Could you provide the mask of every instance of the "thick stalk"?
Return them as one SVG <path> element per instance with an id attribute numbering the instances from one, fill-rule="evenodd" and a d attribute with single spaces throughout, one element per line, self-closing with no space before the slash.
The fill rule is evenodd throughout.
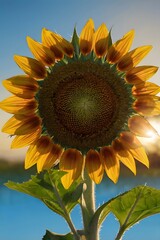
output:
<path id="1" fill-rule="evenodd" d="M 50 179 L 53 189 L 53 190 L 55 194 L 57 199 L 60 206 L 63 210 L 65 216 L 65 220 L 66 220 L 74 236 L 75 240 L 80 240 L 80 237 L 77 231 L 74 226 L 74 224 L 73 224 L 69 214 L 62 200 L 60 194 L 59 196 L 59 192 L 58 192 L 56 187 L 53 181 L 52 180 L 50 171 L 48 171 Z"/>
<path id="2" fill-rule="evenodd" d="M 84 227 L 86 240 L 97 240 L 99 239 L 98 236 L 94 236 L 94 239 L 91 233 L 93 230 L 94 229 L 89 229 L 89 225 L 93 216 L 95 212 L 95 185 L 93 181 L 90 178 L 86 172 L 84 172 L 84 183 L 85 181 L 83 192 L 81 199 L 81 205 L 83 220 Z"/>

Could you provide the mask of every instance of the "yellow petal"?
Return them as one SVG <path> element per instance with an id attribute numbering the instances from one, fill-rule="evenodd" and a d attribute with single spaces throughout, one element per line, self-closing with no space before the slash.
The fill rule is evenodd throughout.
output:
<path id="1" fill-rule="evenodd" d="M 74 50 L 73 46 L 70 42 L 65 39 L 60 35 L 53 32 L 52 34 L 55 39 L 57 40 L 61 47 L 65 55 L 67 55 L 69 57 L 73 57 L 73 54 Z"/>
<path id="2" fill-rule="evenodd" d="M 121 143 L 122 141 L 123 145 L 124 145 L 128 148 L 130 149 L 131 147 L 131 149 L 134 148 L 132 149 L 139 147 L 143 146 L 142 145 L 141 142 L 137 139 L 136 135 L 135 135 L 132 133 L 128 131 L 124 131 L 126 132 L 122 132 L 120 133 L 120 137 L 119 139 Z"/>
<path id="3" fill-rule="evenodd" d="M 11 148 L 21 148 L 29 145 L 36 141 L 40 136 L 40 135 L 42 131 L 41 127 L 39 128 L 35 131 L 29 134 L 23 135 L 17 135 L 13 140 L 11 146 Z"/>
<path id="4" fill-rule="evenodd" d="M 13 135 L 23 135 L 31 133 L 35 131 L 40 127 L 41 123 L 41 119 L 37 116 L 33 115 L 33 116 L 26 117 L 25 115 L 15 115 L 9 119 L 5 124 L 2 129 L 2 133 L 3 132 Z"/>
<path id="5" fill-rule="evenodd" d="M 42 137 L 37 140 L 37 141 L 30 145 L 30 146 L 26 154 L 25 163 L 25 169 L 27 169 L 31 167 L 39 161 L 41 162 L 41 160 L 45 161 L 50 153 L 52 146 L 53 143 L 52 142 L 50 138 L 46 136 L 42 136 Z M 42 168 L 41 165 L 37 166 L 38 173 L 39 172 L 43 169 Z"/>
<path id="6" fill-rule="evenodd" d="M 120 141 L 122 143 L 123 147 L 127 149 L 131 154 L 134 158 L 146 166 L 149 167 L 149 161 L 147 156 L 145 150 L 140 142 L 132 133 L 128 132 L 124 132 L 120 134 L 119 142 Z M 128 139 L 128 144 L 127 142 Z"/>
<path id="7" fill-rule="evenodd" d="M 156 102 L 155 105 L 154 111 L 151 113 L 154 115 L 159 115 L 160 113 L 160 102 Z"/>
<path id="8" fill-rule="evenodd" d="M 96 54 L 97 57 L 99 58 L 105 55 L 108 49 L 108 35 L 109 33 L 107 28 L 105 24 L 100 25 L 99 27 L 96 31 L 94 35 L 94 41 L 93 46 L 94 44 L 94 50 Z"/>
<path id="9" fill-rule="evenodd" d="M 107 175 L 108 175 L 109 178 L 115 183 L 117 182 L 119 177 L 120 167 L 119 161 L 116 157 L 112 148 L 113 147 L 109 147 L 105 146 L 107 147 L 102 147 L 100 150 L 100 157 L 102 162 Z"/>
<path id="10" fill-rule="evenodd" d="M 128 168 L 136 175 L 136 167 L 134 159 L 130 152 L 128 151 L 118 139 L 115 139 L 112 144 L 114 150 L 116 155 L 116 159 L 117 157 L 118 159 L 119 160 Z"/>
<path id="11" fill-rule="evenodd" d="M 152 46 L 141 46 L 143 47 L 139 47 L 129 52 L 122 57 L 118 63 L 118 65 L 117 66 L 120 71 L 128 71 L 130 70 L 137 65 L 138 65 L 139 62 L 149 53 L 152 48 Z"/>
<path id="12" fill-rule="evenodd" d="M 149 168 L 149 161 L 144 148 L 143 147 L 139 147 L 134 149 L 129 149 L 129 151 L 135 159 L 142 163 L 143 164 L 148 168 Z"/>
<path id="13" fill-rule="evenodd" d="M 41 163 L 43 169 L 49 169 L 58 163 L 60 159 L 61 153 L 62 155 L 63 150 L 61 146 L 57 144 L 53 144 L 52 148 L 50 152 L 50 157 L 49 155 L 46 161 L 43 161 L 43 163 Z M 39 164 L 38 162 L 37 164 Z"/>
<path id="14" fill-rule="evenodd" d="M 110 47 L 108 52 L 107 57 L 108 62 L 113 63 L 117 63 L 129 50 L 132 44 L 134 36 L 134 30 L 132 30 L 130 31 L 123 36 L 122 39 L 121 39 L 116 42 Z"/>
<path id="15" fill-rule="evenodd" d="M 88 172 L 89 177 L 97 184 L 99 184 L 101 181 L 103 177 L 104 169 L 100 159 L 100 156 L 98 152 L 91 149 L 91 150 L 88 151 L 86 157 L 85 164 L 87 165 L 85 165 Z"/>
<path id="16" fill-rule="evenodd" d="M 60 165 L 59 163 L 60 170 L 67 172 L 61 179 L 63 185 L 65 189 L 68 189 L 75 180 L 80 176 L 82 172 L 83 162 L 83 158 L 82 153 L 75 149 L 67 149 L 62 155 L 60 161 Z"/>
<path id="17" fill-rule="evenodd" d="M 23 99 L 16 96 L 12 96 L 0 102 L 0 108 L 5 111 L 12 114 L 19 114 L 32 115 L 36 109 L 37 107 L 37 103 L 35 99 Z"/>
<path id="18" fill-rule="evenodd" d="M 150 78 L 157 72 L 158 68 L 159 67 L 153 66 L 137 66 L 139 67 L 135 67 L 128 72 L 127 71 L 126 76 L 125 78 L 128 83 L 134 84 L 138 84 L 142 82 L 142 81 L 146 81 Z"/>
<path id="19" fill-rule="evenodd" d="M 14 58 L 14 59 L 17 64 L 25 73 L 31 77 L 32 77 L 38 80 L 40 79 L 44 79 L 46 76 L 46 70 L 43 64 L 38 61 L 35 59 L 30 58 L 28 57 L 15 55 Z"/>
<path id="20" fill-rule="evenodd" d="M 25 169 L 27 169 L 31 167 L 37 163 L 37 160 L 39 156 L 36 148 L 36 143 L 33 143 L 33 145 L 32 143 L 28 149 L 27 154 L 26 152 L 25 163 Z"/>
<path id="21" fill-rule="evenodd" d="M 134 116 L 130 118 L 129 118 L 128 122 L 128 126 L 130 130 L 130 131 L 139 136 L 146 137 L 150 137 L 154 135 L 152 134 L 156 134 L 157 136 L 157 132 L 156 131 L 146 119 L 142 117 L 138 116 Z"/>
<path id="22" fill-rule="evenodd" d="M 156 104 L 156 102 L 154 98 L 154 95 L 153 97 L 148 95 L 144 96 L 142 96 L 138 97 L 136 101 L 134 102 L 132 108 L 133 106 L 133 109 L 137 111 L 140 114 L 146 116 L 152 116 L 158 114 L 160 114 L 160 110 L 158 104 Z M 158 109 L 158 113 L 157 111 Z"/>
<path id="23" fill-rule="evenodd" d="M 55 37 L 54 39 L 53 32 L 50 31 L 44 28 L 42 30 L 42 41 L 43 45 L 44 45 L 51 49 L 51 51 L 53 51 L 55 58 L 55 59 L 60 60 L 64 57 L 64 54 L 62 49 L 57 39 Z"/>
<path id="24" fill-rule="evenodd" d="M 93 43 L 94 31 L 94 23 L 92 19 L 89 19 L 83 28 L 81 33 L 80 36 L 79 45 L 80 43 L 80 49 L 81 53 L 83 53 L 85 55 L 89 54 L 91 52 Z"/>
<path id="25" fill-rule="evenodd" d="M 150 109 L 149 107 L 148 110 L 146 108 L 144 112 L 144 110 L 140 110 L 139 112 L 141 115 L 148 116 L 153 116 L 160 115 L 160 102 L 155 102 L 154 108 Z"/>
<path id="26" fill-rule="evenodd" d="M 37 81 L 30 77 L 26 75 L 18 75 L 7 79 L 2 81 L 3 86 L 10 92 L 19 97 L 24 98 L 33 98 L 38 89 L 38 85 Z"/>
<path id="27" fill-rule="evenodd" d="M 149 82 L 141 82 L 141 83 L 136 85 L 132 87 L 132 94 L 135 96 L 151 95 L 155 95 L 159 93 L 160 91 L 160 86 L 157 85 L 157 84 Z"/>
<path id="28" fill-rule="evenodd" d="M 48 48 L 45 46 L 29 37 L 27 37 L 27 42 L 30 49 L 32 53 L 36 59 L 44 64 L 44 65 L 49 66 L 53 65 L 55 61 L 54 53 Z"/>

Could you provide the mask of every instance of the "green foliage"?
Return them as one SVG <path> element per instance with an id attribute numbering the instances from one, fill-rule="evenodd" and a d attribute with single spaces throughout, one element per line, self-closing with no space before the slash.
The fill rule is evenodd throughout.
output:
<path id="1" fill-rule="evenodd" d="M 91 239 L 98 235 L 99 229 L 101 225 L 109 213 L 113 213 L 119 221 L 120 227 L 118 234 L 115 240 L 119 240 L 122 236 L 126 230 L 144 218 L 160 212 L 160 190 L 146 186 L 138 186 L 125 193 L 118 196 L 105 203 L 98 208 L 94 214 L 87 228 L 87 236 Z M 81 196 L 83 192 L 83 185 L 81 180 L 76 181 L 70 188 L 66 190 L 63 186 L 60 180 L 65 173 L 57 170 L 52 170 L 33 176 L 29 181 L 21 183 L 9 182 L 5 184 L 9 188 L 28 194 L 41 200 L 53 211 L 64 217 L 69 224 L 70 224 L 69 216 L 69 214 L 76 204 L 78 204 Z M 60 235 L 46 231 L 46 233 L 42 240 L 64 240 L 62 239 L 71 240 L 75 239 L 74 238 L 71 232 L 65 235 Z"/>
<path id="2" fill-rule="evenodd" d="M 120 227 L 119 232 L 116 239 L 120 239 L 120 238 L 127 229 L 135 224 L 144 218 L 160 212 L 160 190 L 146 186 L 138 186 L 125 193 L 118 196 L 106 203 L 99 207 L 95 213 L 92 220 L 90 224 L 90 229 L 94 229 L 95 232 L 93 234 L 97 233 L 98 229 L 108 214 L 111 212 L 115 215 L 118 220 L 120 224 Z"/>
<path id="3" fill-rule="evenodd" d="M 157 213 L 160 213 L 160 190 L 146 186 L 139 186 L 119 196 L 109 203 L 108 206 L 111 212 L 115 215 L 119 222 L 121 227 L 123 226 L 126 229 L 134 225 L 134 224 L 147 217 Z"/>
<path id="4" fill-rule="evenodd" d="M 74 48 L 75 56 L 74 55 L 75 59 L 78 59 L 80 54 L 79 43 L 79 38 L 75 27 L 74 29 L 72 39 L 72 44 Z"/>
<path id="5" fill-rule="evenodd" d="M 64 217 L 65 218 L 66 217 L 66 213 L 64 212 L 63 205 L 69 215 L 70 212 L 78 202 L 79 199 L 82 193 L 82 183 L 80 183 L 80 180 L 75 182 L 70 188 L 66 190 L 63 186 L 60 180 L 64 174 L 65 173 L 57 170 L 50 170 L 50 172 L 44 172 L 31 177 L 29 181 L 21 183 L 17 183 L 9 181 L 9 182 L 5 184 L 7 187 L 17 191 L 25 193 L 39 199 L 45 203 L 51 210 Z"/>
<path id="6" fill-rule="evenodd" d="M 74 240 L 73 235 L 70 233 L 69 233 L 65 235 L 61 235 L 54 233 L 51 232 L 47 230 L 45 235 L 42 240 Z"/>

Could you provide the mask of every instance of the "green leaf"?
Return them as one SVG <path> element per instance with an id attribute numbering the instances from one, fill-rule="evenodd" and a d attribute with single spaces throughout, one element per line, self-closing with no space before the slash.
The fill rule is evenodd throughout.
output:
<path id="1" fill-rule="evenodd" d="M 44 171 L 43 173 L 32 176 L 30 180 L 26 182 L 21 183 L 17 183 L 9 181 L 9 182 L 5 184 L 7 187 L 27 194 L 39 199 L 47 205 L 51 210 L 64 217 L 66 216 L 64 210 L 62 206 L 64 206 L 67 212 L 70 213 L 70 212 L 77 203 L 78 205 L 78 201 L 82 193 L 83 187 L 79 180 L 72 184 L 70 188 L 66 190 L 63 186 L 61 182 L 61 178 L 65 173 L 61 171 L 55 170 L 50 170 L 50 172 L 48 172 Z"/>
<path id="2" fill-rule="evenodd" d="M 146 186 L 139 186 L 135 188 L 134 188 L 129 191 L 122 194 L 112 199 L 98 208 L 93 217 L 90 224 L 90 231 L 93 236 L 96 235 L 99 228 L 102 223 L 108 214 L 111 212 L 115 215 L 118 220 L 120 224 L 120 229 L 116 239 L 120 239 L 120 238 L 127 229 L 135 224 L 141 220 L 147 217 L 157 213 L 160 213 L 160 190 Z"/>
<path id="3" fill-rule="evenodd" d="M 119 222 L 121 227 L 122 226 L 126 229 L 132 226 L 139 221 L 147 217 L 157 213 L 160 213 L 160 190 L 146 186 L 139 186 L 119 196 L 109 203 L 108 206 L 110 210 L 115 215 Z"/>
<path id="4" fill-rule="evenodd" d="M 72 39 L 72 41 L 71 42 L 74 48 L 75 56 L 74 54 L 75 59 L 78 59 L 80 54 L 79 42 L 79 38 L 75 27 L 74 29 Z"/>
<path id="5" fill-rule="evenodd" d="M 61 235 L 54 233 L 51 232 L 47 230 L 45 235 L 42 240 L 74 240 L 73 235 L 70 233 L 69 233 L 65 235 Z"/>

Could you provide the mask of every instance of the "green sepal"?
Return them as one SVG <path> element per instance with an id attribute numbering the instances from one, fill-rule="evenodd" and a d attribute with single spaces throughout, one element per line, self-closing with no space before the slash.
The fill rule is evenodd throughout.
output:
<path id="1" fill-rule="evenodd" d="M 51 232 L 47 230 L 46 229 L 46 234 L 44 236 L 42 240 L 74 240 L 73 235 L 74 234 L 70 233 L 63 235 L 58 234 Z"/>
<path id="2" fill-rule="evenodd" d="M 74 29 L 72 39 L 72 41 L 71 42 L 74 48 L 74 58 L 78 60 L 79 58 L 80 53 L 79 42 L 79 38 L 75 27 Z"/>
<path id="3" fill-rule="evenodd" d="M 25 193 L 39 199 L 53 211 L 62 216 L 65 218 L 65 214 L 62 208 L 56 193 L 57 191 L 64 205 L 69 215 L 70 211 L 74 208 L 74 206 L 78 204 L 78 201 L 81 196 L 83 189 L 83 185 L 81 180 L 80 179 L 74 182 L 69 189 L 65 189 L 62 184 L 61 182 L 61 178 L 65 173 L 61 171 L 57 170 L 50 170 L 50 173 L 46 171 L 31 177 L 29 181 L 21 183 L 17 183 L 10 181 L 9 182 L 5 184 L 8 188 L 19 191 L 20 192 Z"/>
<path id="4" fill-rule="evenodd" d="M 108 50 L 110 48 L 112 44 L 112 40 L 111 33 L 112 29 L 110 29 L 108 36 Z"/>
<path id="5" fill-rule="evenodd" d="M 119 236 L 122 236 L 125 231 L 129 228 L 143 219 L 154 214 L 160 213 L 160 190 L 146 186 L 138 186 L 112 199 L 106 203 L 105 203 L 97 209 L 92 219 L 89 227 L 90 229 L 91 234 L 96 235 L 99 228 L 102 223 L 109 213 L 111 212 L 115 215 L 119 222 L 120 223 Z M 117 238 L 115 239 L 119 239 L 121 238 Z"/>

